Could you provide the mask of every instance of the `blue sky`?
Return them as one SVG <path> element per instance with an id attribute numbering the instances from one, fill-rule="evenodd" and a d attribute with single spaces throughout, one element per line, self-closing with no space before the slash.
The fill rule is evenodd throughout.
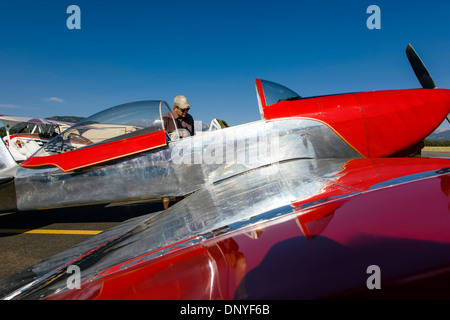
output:
<path id="1" fill-rule="evenodd" d="M 450 88 L 450 25 L 449 20 L 450 0 L 408 1 L 361 0 L 347 1 L 291 1 L 233 0 L 149 1 L 139 0 L 117 1 L 96 0 L 10 1 L 0 3 L 0 114 L 46 117 L 57 115 L 88 116 L 105 108 L 132 101 L 163 99 L 171 104 L 178 93 L 186 95 L 192 106 L 191 113 L 195 119 L 209 123 L 213 117 L 222 118 L 232 125 L 258 120 L 259 116 L 254 84 L 255 77 L 280 83 L 305 96 L 372 90 L 415 88 L 420 86 L 404 54 L 407 43 L 413 44 L 439 87 Z M 81 8 L 81 30 L 69 30 L 65 23 L 70 16 L 66 11 L 71 4 Z M 368 30 L 366 22 L 371 15 L 365 12 L 370 5 L 377 5 L 381 10 L 381 29 Z"/>

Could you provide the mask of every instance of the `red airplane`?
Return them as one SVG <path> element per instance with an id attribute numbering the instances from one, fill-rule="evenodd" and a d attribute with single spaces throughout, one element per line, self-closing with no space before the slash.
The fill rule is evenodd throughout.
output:
<path id="1" fill-rule="evenodd" d="M 370 158 L 400 156 L 406 156 L 420 150 L 423 146 L 422 141 L 440 125 L 448 113 L 449 97 L 450 92 L 446 89 L 438 89 L 435 83 L 412 46 L 408 45 L 406 52 L 408 58 L 423 88 L 416 89 L 364 92 L 317 97 L 302 99 L 288 89 L 284 89 L 288 99 L 277 103 L 264 95 L 265 89 L 275 85 L 256 80 L 257 89 L 259 93 L 264 116 L 267 121 L 272 121 L 283 118 L 310 118 L 326 124 L 363 157 Z"/>
<path id="2" fill-rule="evenodd" d="M 130 220 L 0 283 L 0 294 L 5 299 L 267 299 L 401 298 L 448 298 L 450 259 L 447 253 L 450 248 L 450 160 L 407 157 L 420 149 L 423 140 L 441 124 L 450 112 L 450 90 L 438 89 L 413 47 L 408 45 L 406 53 L 423 89 L 416 89 L 355 93 L 307 98 L 301 98 L 293 91 L 272 82 L 256 79 L 256 85 L 262 120 L 259 125 L 281 134 L 265 146 L 278 146 L 268 158 L 282 154 L 283 158 L 237 170 L 236 164 L 196 163 L 198 167 L 212 172 L 193 193 L 166 210 Z M 253 150 L 251 144 L 245 144 L 240 151 Z M 218 132 L 233 132 L 231 127 Z"/>

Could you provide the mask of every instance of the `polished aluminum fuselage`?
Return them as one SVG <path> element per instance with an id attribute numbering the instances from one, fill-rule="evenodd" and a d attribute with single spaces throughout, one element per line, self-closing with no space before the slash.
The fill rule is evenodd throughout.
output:
<path id="1" fill-rule="evenodd" d="M 18 210 L 40 209 L 78 205 L 187 195 L 201 188 L 206 184 L 216 182 L 256 168 L 289 160 L 298 159 L 355 158 L 361 157 L 331 129 L 322 123 L 316 121 L 303 119 L 292 119 L 268 122 L 260 121 L 210 132 L 171 142 L 165 147 L 104 164 L 66 173 L 54 167 L 43 169 L 18 168 L 15 180 Z"/>

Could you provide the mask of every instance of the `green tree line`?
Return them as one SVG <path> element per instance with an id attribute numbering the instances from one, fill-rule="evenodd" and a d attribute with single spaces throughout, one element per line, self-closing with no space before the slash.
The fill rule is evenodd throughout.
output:
<path id="1" fill-rule="evenodd" d="M 448 140 L 443 141 L 431 140 L 424 140 L 425 146 L 430 146 L 441 147 L 450 146 L 450 141 Z"/>

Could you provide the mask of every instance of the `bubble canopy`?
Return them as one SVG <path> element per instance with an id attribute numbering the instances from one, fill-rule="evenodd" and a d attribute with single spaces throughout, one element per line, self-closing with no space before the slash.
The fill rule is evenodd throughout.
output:
<path id="1" fill-rule="evenodd" d="M 128 103 L 109 108 L 83 120 L 64 131 L 53 139 L 25 161 L 21 163 L 21 167 L 32 168 L 55 166 L 65 172 L 81 169 L 98 164 L 156 149 L 167 146 L 168 141 L 161 115 L 171 110 L 165 101 L 159 100 L 151 100 Z"/>
<path id="2" fill-rule="evenodd" d="M 97 113 L 83 120 L 72 126 L 54 138 L 45 146 L 35 153 L 33 157 L 40 157 L 58 154 L 78 149 L 128 138 L 157 131 L 164 130 L 162 118 L 162 114 L 170 110 L 166 102 L 158 100 L 151 100 L 149 101 L 140 101 L 118 105 Z"/>

